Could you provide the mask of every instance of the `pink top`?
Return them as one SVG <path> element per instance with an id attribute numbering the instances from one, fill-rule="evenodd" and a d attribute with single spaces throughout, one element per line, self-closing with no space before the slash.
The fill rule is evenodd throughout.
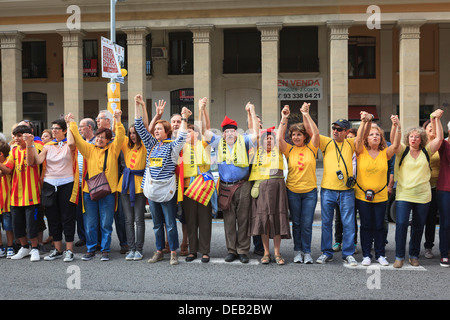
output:
<path id="1" fill-rule="evenodd" d="M 44 145 L 44 148 L 47 149 L 46 161 L 47 161 L 45 174 L 44 179 L 62 179 L 66 178 L 73 177 L 72 158 L 72 154 L 69 147 L 67 143 L 65 143 L 61 146 L 57 145 Z"/>
<path id="2" fill-rule="evenodd" d="M 450 191 L 450 145 L 448 141 L 444 140 L 443 139 L 440 149 L 439 148 L 440 164 L 439 175 L 436 188 L 438 189 L 436 190 L 446 191 Z"/>

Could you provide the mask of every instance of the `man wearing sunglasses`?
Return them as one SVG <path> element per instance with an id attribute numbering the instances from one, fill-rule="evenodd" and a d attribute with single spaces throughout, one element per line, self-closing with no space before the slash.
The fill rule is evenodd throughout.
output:
<path id="1" fill-rule="evenodd" d="M 332 123 L 332 137 L 320 136 L 320 143 L 319 147 L 322 152 L 323 158 L 323 176 L 321 184 L 321 204 L 322 226 L 321 247 L 322 255 L 317 259 L 317 263 L 323 264 L 332 260 L 333 256 L 332 239 L 333 219 L 335 208 L 339 206 L 343 229 L 342 258 L 346 264 L 356 267 L 357 263 L 353 256 L 355 249 L 354 245 L 355 227 L 354 219 L 355 212 L 354 207 L 355 203 L 354 196 L 354 183 L 352 157 L 355 151 L 354 138 L 345 139 L 351 126 L 350 122 L 345 119 L 339 119 Z M 372 121 L 373 116 L 365 112 L 361 112 L 361 121 Z M 365 135 L 369 133 L 362 133 Z"/>

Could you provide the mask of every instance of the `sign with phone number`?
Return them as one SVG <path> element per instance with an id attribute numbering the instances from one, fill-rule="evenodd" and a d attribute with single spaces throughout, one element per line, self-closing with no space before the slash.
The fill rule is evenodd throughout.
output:
<path id="1" fill-rule="evenodd" d="M 322 78 L 313 78 L 309 79 L 278 79 L 278 100 L 321 100 L 323 95 L 322 90 Z"/>

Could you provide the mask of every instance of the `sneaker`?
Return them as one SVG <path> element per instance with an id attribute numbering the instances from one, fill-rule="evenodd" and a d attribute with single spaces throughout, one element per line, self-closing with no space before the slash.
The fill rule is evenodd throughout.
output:
<path id="1" fill-rule="evenodd" d="M 135 254 L 135 252 L 133 251 L 129 251 L 126 256 L 125 259 L 126 261 L 130 261 L 134 260 Z"/>
<path id="2" fill-rule="evenodd" d="M 143 255 L 138 251 L 135 251 L 134 258 L 133 260 L 136 261 L 141 260 L 143 259 Z"/>
<path id="3" fill-rule="evenodd" d="M 170 265 L 178 265 L 179 263 L 177 253 L 171 253 L 170 261 Z"/>
<path id="4" fill-rule="evenodd" d="M 7 254 L 6 258 L 8 259 L 12 259 L 10 258 L 15 255 L 14 249 L 12 247 L 8 247 L 7 250 Z"/>
<path id="5" fill-rule="evenodd" d="M 362 266 L 370 266 L 371 264 L 371 258 L 369 257 L 363 257 L 363 259 L 361 263 Z"/>
<path id="6" fill-rule="evenodd" d="M 379 264 L 381 264 L 383 266 L 388 266 L 389 264 L 389 263 L 386 259 L 386 257 L 382 256 L 380 256 L 377 260 Z"/>
<path id="7" fill-rule="evenodd" d="M 70 250 L 66 250 L 64 253 L 64 257 L 63 261 L 66 262 L 72 262 L 74 260 L 74 256 L 72 251 Z"/>
<path id="8" fill-rule="evenodd" d="M 33 249 L 31 249 L 30 254 L 30 260 L 31 262 L 35 262 L 40 260 L 39 250 L 35 248 Z"/>
<path id="9" fill-rule="evenodd" d="M 424 254 L 425 258 L 430 259 L 432 259 L 433 258 L 432 249 L 425 249 L 425 253 Z"/>
<path id="10" fill-rule="evenodd" d="M 447 258 L 442 258 L 440 261 L 440 266 L 445 267 L 449 267 L 449 259 Z"/>
<path id="11" fill-rule="evenodd" d="M 344 260 L 344 262 L 351 266 L 357 266 L 357 262 L 352 255 L 347 256 Z"/>
<path id="12" fill-rule="evenodd" d="M 154 253 L 153 257 L 148 260 L 148 263 L 155 263 L 164 259 L 164 254 L 162 252 L 158 252 L 158 251 Z"/>
<path id="13" fill-rule="evenodd" d="M 10 258 L 13 260 L 18 260 L 24 258 L 26 256 L 30 255 L 30 253 L 31 249 L 23 247 L 21 247 L 19 251 L 15 255 Z"/>
<path id="14" fill-rule="evenodd" d="M 1 247 L 0 250 L 0 258 L 2 257 L 6 257 L 6 255 L 7 253 L 5 248 L 3 247 Z"/>
<path id="15" fill-rule="evenodd" d="M 333 245 L 333 246 L 332 248 L 334 252 L 337 252 L 341 250 L 341 243 L 337 242 Z"/>
<path id="16" fill-rule="evenodd" d="M 95 257 L 95 253 L 93 252 L 87 252 L 86 254 L 82 256 L 82 260 L 84 261 L 88 261 Z"/>
<path id="17" fill-rule="evenodd" d="M 294 257 L 293 262 L 296 263 L 303 263 L 303 252 L 301 251 L 294 251 Z"/>
<path id="18" fill-rule="evenodd" d="M 102 252 L 102 256 L 100 260 L 103 261 L 108 261 L 110 260 L 109 256 L 109 252 Z"/>
<path id="19" fill-rule="evenodd" d="M 328 262 L 332 261 L 332 257 L 330 257 L 324 254 L 322 254 L 316 261 L 316 263 L 323 264 L 327 263 Z"/>
<path id="20" fill-rule="evenodd" d="M 304 263 L 307 264 L 313 264 L 313 260 L 310 254 L 309 253 L 305 253 L 304 258 Z"/>
<path id="21" fill-rule="evenodd" d="M 58 251 L 57 249 L 53 249 L 48 256 L 45 256 L 44 259 L 46 261 L 52 261 L 56 259 L 61 258 L 63 255 L 63 253 Z"/>

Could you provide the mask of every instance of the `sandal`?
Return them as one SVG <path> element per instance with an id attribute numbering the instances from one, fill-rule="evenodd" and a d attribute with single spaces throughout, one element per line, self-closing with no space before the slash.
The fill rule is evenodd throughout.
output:
<path id="1" fill-rule="evenodd" d="M 275 256 L 275 260 L 278 265 L 284 265 L 285 263 L 284 257 L 283 259 L 281 255 L 277 255 L 279 256 Z"/>
<path id="2" fill-rule="evenodd" d="M 269 264 L 271 259 L 270 255 L 264 255 L 261 259 L 261 263 L 264 264 Z"/>

